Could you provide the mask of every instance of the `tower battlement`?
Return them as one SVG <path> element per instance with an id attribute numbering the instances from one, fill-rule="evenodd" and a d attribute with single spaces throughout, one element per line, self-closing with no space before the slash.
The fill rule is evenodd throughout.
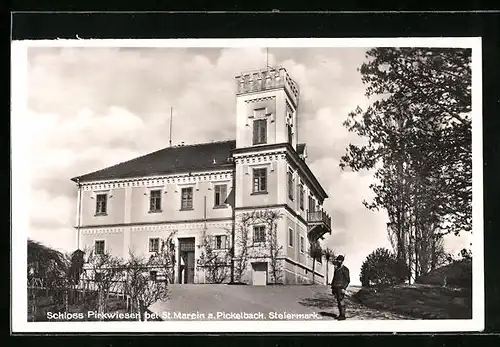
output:
<path id="1" fill-rule="evenodd" d="M 283 87 L 295 104 L 297 104 L 299 93 L 298 85 L 290 76 L 284 67 L 269 67 L 268 69 L 264 69 L 245 72 L 235 77 L 237 84 L 237 89 L 236 94 L 240 95 L 248 93 L 263 91 L 281 88 Z"/>

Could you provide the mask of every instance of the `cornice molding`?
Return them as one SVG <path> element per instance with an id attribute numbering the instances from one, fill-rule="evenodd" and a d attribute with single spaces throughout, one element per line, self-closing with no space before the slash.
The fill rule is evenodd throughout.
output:
<path id="1" fill-rule="evenodd" d="M 269 96 L 257 98 L 250 99 L 243 101 L 248 104 L 249 103 L 254 103 L 264 101 L 276 99 L 276 96 L 272 95 L 274 96 Z"/>
<path id="2" fill-rule="evenodd" d="M 173 225 L 190 224 L 197 223 L 203 225 L 206 223 L 208 226 L 212 223 L 226 223 L 231 222 L 231 217 L 222 217 L 220 218 L 207 218 L 206 220 L 202 219 L 181 220 L 173 221 L 147 222 L 133 223 L 125 223 L 109 225 L 92 225 L 80 226 L 80 230 L 99 229 L 116 229 L 121 228 L 121 229 L 133 227 L 153 226 L 166 225 Z"/>
<path id="3" fill-rule="evenodd" d="M 286 150 L 277 150 L 279 151 L 265 152 L 253 152 L 247 153 L 235 154 L 235 161 L 234 159 L 235 164 L 251 164 L 268 163 L 282 159 L 286 159 Z"/>
<path id="4" fill-rule="evenodd" d="M 111 227 L 97 226 L 81 227 L 80 229 L 83 235 L 104 234 L 111 234 L 124 233 L 127 228 L 131 232 L 154 232 L 186 230 L 201 230 L 205 228 L 205 223 L 197 221 L 189 222 L 182 221 L 178 222 L 165 222 L 153 224 L 132 225 L 134 226 L 124 225 L 121 227 Z M 206 228 L 231 228 L 232 223 L 231 219 L 208 221 L 206 224 Z"/>
<path id="5" fill-rule="evenodd" d="M 142 177 L 108 181 L 81 183 L 82 190 L 89 191 L 111 189 L 131 187 L 145 187 L 150 188 L 163 186 L 167 184 L 175 184 L 179 185 L 186 184 L 194 184 L 202 182 L 214 182 L 231 180 L 232 178 L 233 168 L 230 169 L 207 172 L 198 172 L 151 177 Z"/>

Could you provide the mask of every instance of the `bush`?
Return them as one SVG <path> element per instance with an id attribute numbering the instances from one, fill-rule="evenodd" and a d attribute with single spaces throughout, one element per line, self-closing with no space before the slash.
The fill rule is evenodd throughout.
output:
<path id="1" fill-rule="evenodd" d="M 470 259 L 464 258 L 466 259 L 453 261 L 452 263 L 434 270 L 417 278 L 417 283 L 458 287 L 467 288 L 472 288 L 472 262 Z"/>
<path id="2" fill-rule="evenodd" d="M 383 285 L 393 285 L 403 283 L 408 276 L 409 270 L 406 264 L 398 261 L 394 255 L 388 250 L 384 248 L 378 248 L 370 254 L 362 264 L 360 276 L 360 280 L 363 287 L 368 287 L 374 285 L 378 286 Z"/>

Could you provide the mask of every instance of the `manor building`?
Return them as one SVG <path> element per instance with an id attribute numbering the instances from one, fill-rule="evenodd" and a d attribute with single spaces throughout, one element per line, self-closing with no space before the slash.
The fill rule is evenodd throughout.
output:
<path id="1" fill-rule="evenodd" d="M 298 116 L 299 88 L 284 68 L 279 67 L 244 73 L 236 77 L 236 140 L 169 147 L 95 172 L 73 178 L 78 187 L 77 226 L 78 249 L 94 249 L 97 254 L 107 252 L 126 260 L 131 252 L 148 257 L 158 252 L 163 240 L 172 235 L 175 263 L 173 270 L 174 283 L 207 283 L 206 269 L 199 264 L 204 241 L 209 236 L 213 252 L 228 252 L 234 246 L 234 255 L 229 263 L 233 273 L 239 256 L 245 253 L 247 258 L 241 281 L 256 285 L 264 285 L 270 282 L 272 260 L 266 255 L 269 247 L 280 248 L 274 261 L 279 263 L 282 274 L 280 281 L 285 284 L 308 283 L 314 278 L 317 283 L 325 283 L 325 266 L 320 256 L 313 264 L 309 244 L 316 242 L 324 246 L 326 236 L 331 233 L 331 219 L 322 207 L 327 194 L 308 166 L 306 145 L 299 142 L 297 120 Z M 280 216 L 272 223 L 266 223 L 261 217 L 270 211 Z M 266 239 L 272 236 L 268 231 L 274 224 L 276 239 L 274 245 Z M 250 215 L 258 217 L 249 220 Z"/>

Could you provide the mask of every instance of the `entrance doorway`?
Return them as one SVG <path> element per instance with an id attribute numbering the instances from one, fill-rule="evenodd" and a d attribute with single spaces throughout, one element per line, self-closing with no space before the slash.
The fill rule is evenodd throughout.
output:
<path id="1" fill-rule="evenodd" d="M 195 265 L 195 238 L 180 238 L 179 241 L 179 252 L 180 256 L 179 269 L 179 283 L 185 284 L 188 283 L 194 283 Z"/>
<path id="2" fill-rule="evenodd" d="M 256 263 L 252 263 L 252 284 L 255 285 L 267 285 L 267 262 L 260 262 Z"/>

